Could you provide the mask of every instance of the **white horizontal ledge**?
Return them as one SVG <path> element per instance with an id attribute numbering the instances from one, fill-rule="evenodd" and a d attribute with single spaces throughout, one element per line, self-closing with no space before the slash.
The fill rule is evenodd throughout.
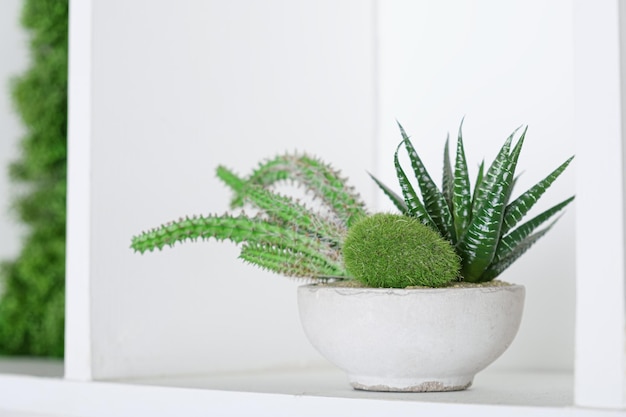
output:
<path id="1" fill-rule="evenodd" d="M 253 372 L 227 373 L 216 375 L 139 379 L 123 382 L 138 385 L 200 389 L 261 394 L 281 394 L 295 396 L 301 396 L 388 401 L 401 401 L 414 404 L 434 403 L 552 407 L 565 407 L 573 404 L 573 379 L 570 373 L 544 373 L 485 371 L 477 376 L 472 387 L 466 391 L 434 393 L 391 393 L 358 391 L 351 388 L 344 373 L 336 368 L 322 368 L 320 369 L 287 369 Z"/>
<path id="2" fill-rule="evenodd" d="M 190 417 L 212 415 L 232 416 L 251 415 L 279 417 L 284 416 L 389 416 L 439 415 L 454 416 L 576 416 L 626 416 L 624 411 L 602 411 L 573 407 L 573 376 L 567 373 L 525 372 L 502 372 L 486 371 L 478 375 L 472 388 L 466 391 L 445 393 L 378 393 L 351 390 L 342 372 L 332 369 L 310 370 L 277 370 L 202 376 L 153 379 L 127 381 L 75 382 L 60 379 L 0 374 L 0 409 L 85 417 L 149 415 L 153 417 L 179 415 Z"/>
<path id="3" fill-rule="evenodd" d="M 55 359 L 31 357 L 0 357 L 0 376 L 5 375 L 14 375 L 63 378 L 64 373 L 64 362 L 59 359 Z M 0 409 L 1 407 L 1 395 L 0 397 Z"/>

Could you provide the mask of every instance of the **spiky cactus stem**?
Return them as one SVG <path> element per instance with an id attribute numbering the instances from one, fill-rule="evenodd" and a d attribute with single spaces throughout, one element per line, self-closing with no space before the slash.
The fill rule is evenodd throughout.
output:
<path id="1" fill-rule="evenodd" d="M 246 243 L 242 251 L 242 258 L 261 267 L 292 276 L 308 276 L 312 277 L 332 275 L 345 276 L 337 246 L 332 242 L 299 230 L 287 228 L 262 219 L 243 216 L 235 217 L 226 214 L 221 216 L 200 216 L 174 221 L 133 237 L 131 247 L 141 253 L 188 241 L 205 240 L 213 238 L 219 241 L 227 240 L 237 243 Z M 291 265 L 299 258 L 303 265 L 300 269 L 289 266 L 280 266 L 278 260 L 280 256 Z"/>
<path id="2" fill-rule="evenodd" d="M 360 197 L 353 187 L 347 185 L 347 180 L 335 169 L 317 158 L 306 155 L 298 155 L 284 154 L 263 162 L 244 180 L 237 184 L 229 181 L 232 172 L 223 167 L 218 168 L 218 176 L 228 185 L 232 188 L 235 194 L 231 203 L 232 208 L 243 206 L 250 185 L 256 185 L 266 189 L 283 181 L 290 181 L 312 193 L 313 197 L 323 202 L 337 218 L 339 222 L 348 226 L 357 219 L 366 215 L 365 206 Z"/>
<path id="3" fill-rule="evenodd" d="M 234 216 L 230 214 L 188 217 L 168 223 L 134 237 L 130 247 L 142 253 L 191 240 L 206 239 L 227 240 L 242 245 L 240 258 L 259 267 L 287 276 L 318 279 L 342 279 L 349 278 L 343 265 L 342 248 L 349 226 L 353 221 L 366 215 L 364 205 L 359 196 L 331 166 L 317 159 L 303 155 L 282 155 L 261 164 L 251 175 L 244 179 L 221 165 L 217 170 L 218 177 L 235 192 L 232 207 L 251 206 L 259 212 L 253 218 L 245 215 Z M 323 210 L 313 210 L 291 197 L 279 194 L 271 189 L 274 184 L 288 179 L 308 191 L 322 202 Z"/>

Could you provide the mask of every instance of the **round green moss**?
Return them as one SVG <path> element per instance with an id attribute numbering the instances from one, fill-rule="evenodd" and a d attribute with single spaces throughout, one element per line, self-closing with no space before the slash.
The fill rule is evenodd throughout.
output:
<path id="1" fill-rule="evenodd" d="M 453 281 L 458 275 L 460 260 L 451 244 L 434 231 L 414 218 L 402 215 L 380 213 L 361 219 L 349 229 L 343 248 L 343 256 L 347 271 L 357 280 L 370 287 L 403 288 L 409 286 L 419 286 L 438 287 Z"/>

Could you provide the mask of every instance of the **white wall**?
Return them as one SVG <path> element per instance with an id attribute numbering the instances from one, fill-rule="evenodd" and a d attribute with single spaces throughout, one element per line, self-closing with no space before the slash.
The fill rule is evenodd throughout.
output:
<path id="1" fill-rule="evenodd" d="M 287 150 L 308 150 L 341 167 L 372 205 L 378 198 L 364 170 L 373 170 L 393 186 L 392 153 L 398 141 L 396 117 L 423 148 L 425 162 L 438 173 L 445 132 L 456 132 L 460 119 L 466 114 L 465 141 L 470 162 L 492 157 L 503 140 L 518 124 L 531 125 L 520 165 L 524 171 L 519 189 L 532 185 L 574 152 L 571 127 L 573 116 L 571 5 L 565 1 L 470 1 L 421 2 L 399 1 L 191 1 L 155 1 L 91 0 L 76 19 L 84 24 L 72 39 L 91 39 L 91 56 L 81 56 L 87 72 L 74 74 L 85 83 L 79 110 L 87 116 L 71 119 L 70 131 L 84 132 L 70 137 L 70 167 L 86 188 L 70 193 L 70 208 L 84 208 L 85 229 L 69 236 L 68 281 L 77 292 L 67 295 L 71 318 L 82 320 L 81 326 L 68 325 L 67 343 L 83 353 L 68 357 L 69 378 L 101 378 L 253 368 L 320 362 L 319 356 L 310 348 L 298 324 L 294 282 L 239 263 L 235 247 L 212 242 L 187 245 L 139 257 L 127 249 L 131 235 L 184 214 L 219 212 L 226 210 L 228 194 L 213 176 L 217 163 L 224 163 L 244 174 L 260 159 Z M 574 313 L 573 211 L 571 207 L 552 232 L 502 278 L 527 285 L 528 302 L 519 337 L 497 366 L 568 370 L 572 365 Z M 573 172 L 566 173 L 545 199 L 553 204 L 574 193 Z"/>
<path id="2" fill-rule="evenodd" d="M 27 43 L 26 34 L 21 28 L 19 23 L 22 1 L 18 0 L 3 0 L 0 4 L 0 63 L 0 260 L 7 260 L 17 255 L 20 245 L 20 228 L 16 221 L 16 216 L 10 212 L 11 197 L 16 188 L 9 184 L 8 171 L 8 164 L 18 158 L 18 142 L 23 129 L 11 103 L 9 80 L 23 71 L 27 65 Z"/>
<path id="3" fill-rule="evenodd" d="M 364 170 L 371 166 L 374 146 L 374 92 L 372 35 L 373 3 L 358 1 L 180 1 L 155 1 L 93 0 L 92 7 L 91 137 L 70 137 L 70 144 L 91 140 L 91 154 L 70 154 L 70 165 L 84 164 L 85 171 L 72 174 L 89 181 L 91 189 L 82 194 L 70 194 L 70 208 L 80 200 L 88 199 L 90 236 L 68 242 L 69 263 L 91 262 L 87 275 L 67 275 L 73 289 L 88 281 L 83 294 L 70 295 L 68 309 L 89 298 L 91 304 L 71 313 L 76 317 L 90 317 L 91 335 L 68 326 L 67 343 L 71 345 L 89 340 L 83 351 L 92 361 L 74 367 L 74 357 L 68 357 L 68 376 L 99 378 L 167 373 L 191 373 L 297 363 L 319 360 L 304 337 L 298 321 L 295 288 L 301 283 L 266 273 L 238 261 L 235 246 L 213 242 L 184 245 L 171 250 L 139 256 L 129 249 L 131 235 L 185 214 L 222 212 L 228 208 L 229 192 L 213 177 L 216 166 L 221 162 L 245 174 L 261 159 L 286 151 L 305 150 L 339 166 L 370 199 L 374 188 Z M 72 255 L 88 248 L 89 261 Z M 88 121 L 83 118 L 73 118 L 71 129 Z M 87 22 L 89 15 L 76 21 Z"/>

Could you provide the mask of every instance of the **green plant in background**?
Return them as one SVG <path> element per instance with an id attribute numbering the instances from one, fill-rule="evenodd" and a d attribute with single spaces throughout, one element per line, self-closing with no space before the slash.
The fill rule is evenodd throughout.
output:
<path id="1" fill-rule="evenodd" d="M 261 163 L 247 178 L 242 178 L 223 166 L 218 167 L 217 176 L 235 192 L 230 206 L 235 209 L 248 205 L 256 211 L 255 215 L 237 214 L 211 215 L 180 219 L 133 237 L 131 247 L 141 253 L 173 245 L 177 242 L 201 239 L 229 240 L 241 245 L 240 259 L 265 269 L 288 276 L 318 279 L 348 278 L 342 259 L 342 246 L 349 227 L 355 220 L 366 215 L 364 204 L 359 196 L 331 166 L 317 159 L 304 155 L 290 155 L 286 154 Z M 273 185 L 289 181 L 309 193 L 320 206 L 314 210 L 294 198 L 275 192 Z"/>
<path id="2" fill-rule="evenodd" d="M 439 287 L 449 283 L 457 278 L 460 267 L 460 261 L 450 242 L 441 237 L 438 232 L 423 224 L 417 218 L 396 214 L 378 213 L 361 219 L 351 227 L 345 240 L 343 254 L 347 271 L 357 280 L 369 287 L 381 287 L 402 288 L 410 286 L 420 286 Z"/>
<path id="3" fill-rule="evenodd" d="M 3 290 L 0 302 L 0 353 L 8 354 L 48 356 L 62 357 L 64 349 L 64 316 L 66 157 L 67 92 L 67 58 L 68 0 L 25 0 L 22 12 L 22 24 L 30 33 L 31 67 L 15 80 L 12 89 L 14 104 L 26 127 L 26 132 L 21 142 L 21 157 L 9 169 L 13 181 L 21 185 L 23 192 L 13 203 L 20 220 L 26 225 L 22 250 L 15 260 L 3 263 L 0 272 Z"/>
<path id="4" fill-rule="evenodd" d="M 472 193 L 470 184 L 460 124 L 458 136 L 454 170 L 450 161 L 448 140 L 444 148 L 443 177 L 441 191 L 434 183 L 404 129 L 400 126 L 402 141 L 394 154 L 394 164 L 402 193 L 402 198 L 373 176 L 374 180 L 402 213 L 417 219 L 437 231 L 453 244 L 462 261 L 461 278 L 468 282 L 484 282 L 492 280 L 514 262 L 554 225 L 556 219 L 537 232 L 539 227 L 573 201 L 573 196 L 546 210 L 522 224 L 517 225 L 544 193 L 573 160 L 572 156 L 546 177 L 514 200 L 510 201 L 516 180 L 515 171 L 526 133 L 526 128 L 517 141 L 512 143 L 517 130 L 507 139 L 492 163 L 485 172 L 484 160 L 480 167 Z M 406 150 L 421 194 L 420 199 L 399 161 L 398 152 L 403 145 Z"/>

